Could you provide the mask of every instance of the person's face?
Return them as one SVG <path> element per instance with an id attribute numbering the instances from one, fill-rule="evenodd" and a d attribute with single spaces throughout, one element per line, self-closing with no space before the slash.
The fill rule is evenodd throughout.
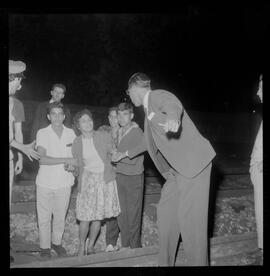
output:
<path id="1" fill-rule="evenodd" d="M 60 87 L 54 87 L 54 88 L 51 92 L 52 98 L 54 102 L 59 102 L 64 98 L 65 94 L 64 90 Z"/>
<path id="2" fill-rule="evenodd" d="M 135 85 L 133 85 L 127 90 L 127 94 L 130 98 L 133 104 L 137 107 L 142 105 L 143 103 L 143 98 L 142 94 L 143 88 L 140 87 Z"/>
<path id="3" fill-rule="evenodd" d="M 86 132 L 91 132 L 93 129 L 93 120 L 88 116 L 90 115 L 84 114 L 79 120 L 79 127 L 80 131 L 85 133 Z"/>
<path id="4" fill-rule="evenodd" d="M 128 110 L 124 110 L 122 111 L 118 111 L 118 121 L 120 126 L 123 127 L 127 126 L 129 123 L 130 125 L 130 123 L 134 116 L 134 114 Z"/>
<path id="5" fill-rule="evenodd" d="M 57 108 L 52 108 L 50 112 L 47 116 L 48 116 L 48 118 L 53 126 L 59 126 L 63 125 L 63 122 L 65 118 L 64 112 L 62 108 L 61 108 L 55 107 Z"/>
<path id="6" fill-rule="evenodd" d="M 113 128 L 118 126 L 118 118 L 116 110 L 114 110 L 110 112 L 108 117 L 111 128 L 112 126 Z"/>
<path id="7" fill-rule="evenodd" d="M 9 95 L 13 95 L 17 92 L 16 91 L 20 90 L 22 86 L 21 87 L 21 82 L 22 78 L 15 78 L 13 81 L 9 81 Z"/>
<path id="8" fill-rule="evenodd" d="M 258 90 L 257 95 L 260 99 L 261 103 L 263 101 L 262 90 L 263 89 L 262 86 L 262 78 L 259 83 L 259 87 Z"/>

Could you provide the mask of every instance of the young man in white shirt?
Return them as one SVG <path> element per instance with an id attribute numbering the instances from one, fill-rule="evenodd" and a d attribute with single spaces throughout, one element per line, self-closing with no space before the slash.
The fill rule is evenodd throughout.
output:
<path id="1" fill-rule="evenodd" d="M 66 250 L 61 246 L 61 242 L 64 231 L 66 213 L 68 208 L 71 191 L 71 187 L 74 183 L 74 178 L 73 174 L 65 169 L 65 165 L 76 165 L 75 158 L 72 158 L 71 147 L 76 136 L 74 132 L 71 128 L 67 128 L 63 123 L 65 117 L 63 104 L 59 103 L 52 103 L 48 108 L 47 116 L 51 124 L 44 128 L 40 129 L 37 133 L 37 137 L 36 142 L 37 150 L 40 154 L 39 169 L 36 179 L 37 191 L 37 208 L 39 231 L 41 253 L 41 257 L 46 258 L 51 258 L 51 248 L 56 252 L 58 256 L 66 256 Z M 51 231 L 51 221 L 52 223 L 52 234 Z"/>

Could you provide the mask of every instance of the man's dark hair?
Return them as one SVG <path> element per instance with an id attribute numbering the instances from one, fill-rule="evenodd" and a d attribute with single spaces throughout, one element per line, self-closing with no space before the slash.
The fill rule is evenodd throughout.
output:
<path id="1" fill-rule="evenodd" d="M 62 109 L 64 114 L 65 114 L 65 108 L 63 104 L 59 102 L 52 102 L 54 103 L 50 103 L 47 108 L 47 114 L 51 114 L 50 113 L 53 108 L 58 108 Z"/>
<path id="2" fill-rule="evenodd" d="M 138 72 L 138 73 L 133 74 L 130 78 L 128 82 L 128 87 L 133 86 L 131 85 L 136 85 L 142 87 L 150 88 L 151 79 L 150 81 L 150 79 L 146 74 Z"/>
<path id="3" fill-rule="evenodd" d="M 81 133 L 81 132 L 79 128 L 79 122 L 80 118 L 84 115 L 88 115 L 92 120 L 93 122 L 93 117 L 92 112 L 88 109 L 84 109 L 76 113 L 74 117 L 73 118 L 73 127 L 76 133 Z"/>
<path id="4" fill-rule="evenodd" d="M 63 84 L 59 83 L 55 83 L 54 85 L 53 83 L 51 90 L 53 91 L 55 87 L 57 87 L 63 89 L 64 94 L 66 91 L 66 86 Z"/>
<path id="5" fill-rule="evenodd" d="M 124 102 L 122 104 L 121 102 L 118 106 L 118 111 L 123 111 L 127 110 L 131 112 L 129 113 L 133 113 L 133 107 L 130 103 Z"/>

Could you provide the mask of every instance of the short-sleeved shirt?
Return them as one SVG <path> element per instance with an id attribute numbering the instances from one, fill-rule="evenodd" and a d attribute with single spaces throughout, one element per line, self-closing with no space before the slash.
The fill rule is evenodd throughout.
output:
<path id="1" fill-rule="evenodd" d="M 72 157 L 72 151 L 71 153 L 72 144 L 76 136 L 73 130 L 64 126 L 62 134 L 60 139 L 52 128 L 51 123 L 49 126 L 41 129 L 37 132 L 36 147 L 40 146 L 46 149 L 46 155 L 51 157 L 60 158 L 68 158 Z M 64 164 L 59 164 L 55 165 L 40 165 L 38 173 L 36 179 L 36 184 L 47 188 L 56 189 L 72 186 L 74 183 L 74 177 L 72 173 L 68 172 L 64 169 Z"/>
<path id="2" fill-rule="evenodd" d="M 18 99 L 11 97 L 9 99 L 9 139 L 10 141 L 14 139 L 14 124 L 18 122 L 24 122 L 25 120 L 25 116 L 23 104 Z M 10 160 L 13 159 L 13 154 L 11 148 L 10 151 Z"/>

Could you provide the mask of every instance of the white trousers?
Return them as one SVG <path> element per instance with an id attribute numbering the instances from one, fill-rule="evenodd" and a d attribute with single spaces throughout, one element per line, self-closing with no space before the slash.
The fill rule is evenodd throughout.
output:
<path id="1" fill-rule="evenodd" d="M 10 160 L 9 169 L 10 173 L 9 178 L 9 207 L 11 207 L 12 193 L 13 186 L 14 174 L 14 165 L 13 160 Z"/>
<path id="2" fill-rule="evenodd" d="M 37 197 L 37 209 L 39 232 L 40 248 L 44 249 L 51 248 L 51 242 L 56 245 L 60 245 L 64 231 L 65 223 L 65 219 L 69 203 L 71 191 L 71 187 L 56 189 L 51 189 L 36 185 Z M 51 221 L 52 223 L 52 232 L 51 229 Z"/>
<path id="3" fill-rule="evenodd" d="M 257 231 L 258 239 L 258 247 L 262 249 L 263 249 L 263 173 L 258 171 L 257 167 L 257 163 L 251 167 L 250 171 L 250 175 L 252 183 L 254 187 L 254 198 L 255 214 Z"/>

